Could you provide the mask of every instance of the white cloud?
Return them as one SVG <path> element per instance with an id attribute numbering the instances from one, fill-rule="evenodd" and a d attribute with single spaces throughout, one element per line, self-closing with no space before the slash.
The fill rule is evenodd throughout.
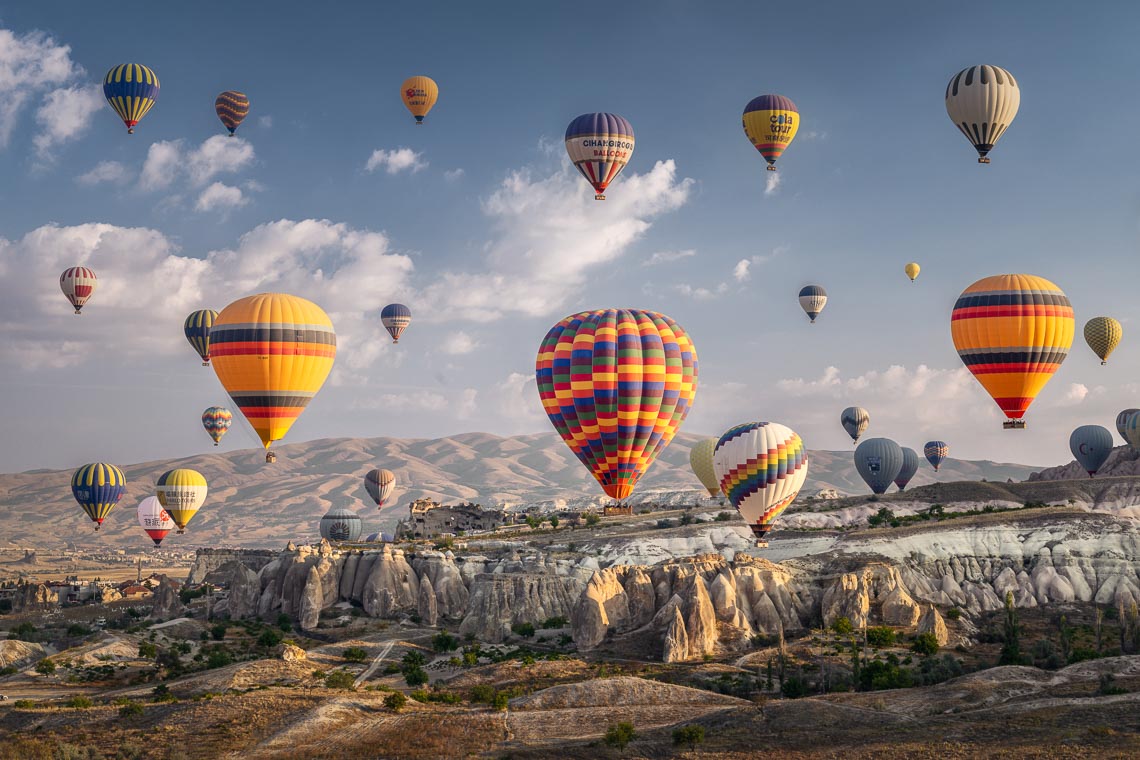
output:
<path id="1" fill-rule="evenodd" d="M 219 175 L 237 173 L 249 167 L 254 162 L 255 156 L 253 145 L 241 138 L 215 134 L 196 147 L 188 150 L 182 140 L 154 142 L 150 147 L 140 175 L 140 183 L 144 190 L 157 190 L 169 187 L 180 177 L 185 178 L 192 187 L 202 187 Z"/>
<path id="2" fill-rule="evenodd" d="M 270 115 L 263 115 L 258 118 L 258 122 L 259 126 L 267 129 L 272 128 L 273 124 L 273 117 Z"/>
<path id="3" fill-rule="evenodd" d="M 449 405 L 448 399 L 443 394 L 423 390 L 398 394 L 382 394 L 377 398 L 379 409 L 398 409 L 405 412 L 410 411 L 438 412 L 448 409 Z"/>
<path id="4" fill-rule="evenodd" d="M 681 295 L 699 300 L 710 300 L 723 295 L 728 291 L 728 284 L 723 282 L 711 289 L 703 287 L 696 287 L 686 284 L 677 285 L 675 288 Z"/>
<path id="5" fill-rule="evenodd" d="M 53 38 L 42 32 L 34 31 L 20 35 L 8 29 L 0 29 L 0 145 L 6 146 L 17 121 L 24 107 L 31 100 L 40 98 L 43 92 L 66 84 L 84 73 L 82 68 L 71 59 L 69 46 L 60 44 Z"/>
<path id="6" fill-rule="evenodd" d="M 514 432 L 532 431 L 538 429 L 548 429 L 541 426 L 547 419 L 538 395 L 536 378 L 533 373 L 512 372 L 489 391 L 492 398 L 489 407 L 496 412 L 496 418 L 500 424 Z"/>
<path id="7" fill-rule="evenodd" d="M 1079 383 L 1071 383 L 1063 398 L 1062 404 L 1069 406 L 1079 405 L 1089 396 L 1090 390 L 1086 385 Z"/>
<path id="8" fill-rule="evenodd" d="M 181 165 L 181 141 L 161 141 L 150 144 L 140 175 L 140 185 L 143 189 L 152 190 L 166 188 L 172 184 Z"/>
<path id="9" fill-rule="evenodd" d="M 427 167 L 428 163 L 422 160 L 422 154 L 406 147 L 391 150 L 375 149 L 366 163 L 365 170 L 371 172 L 382 168 L 389 174 L 393 175 L 403 171 L 409 171 L 414 174 Z"/>
<path id="10" fill-rule="evenodd" d="M 655 252 L 648 259 L 643 262 L 642 266 L 655 266 L 660 264 L 669 263 L 693 257 L 697 254 L 695 249 L 685 249 L 683 250 Z"/>
<path id="11" fill-rule="evenodd" d="M 199 195 L 195 205 L 195 210 L 204 212 L 217 209 L 228 210 L 246 205 L 249 201 L 240 188 L 226 185 L 221 182 L 214 182 Z"/>
<path id="12" fill-rule="evenodd" d="M 478 411 L 477 402 L 478 390 L 473 388 L 465 388 L 461 393 L 458 402 L 456 406 L 455 415 L 457 419 L 469 419 Z"/>
<path id="13" fill-rule="evenodd" d="M 567 302 L 572 301 L 595 269 L 622 256 L 651 226 L 654 218 L 684 205 L 692 186 L 692 179 L 678 180 L 674 161 L 658 162 L 647 174 L 622 174 L 604 203 L 594 201 L 592 191 L 568 163 L 551 175 L 536 178 L 530 170 L 512 171 L 483 203 L 483 211 L 491 220 L 495 236 L 488 244 L 484 270 L 473 272 L 447 272 L 423 293 L 424 300 L 438 306 L 433 318 L 491 321 L 513 311 L 535 317 L 561 312 Z"/>
<path id="14" fill-rule="evenodd" d="M 751 276 L 750 274 L 751 260 L 749 259 L 742 259 L 735 265 L 733 272 L 733 278 L 738 282 L 744 282 L 749 280 Z"/>
<path id="15" fill-rule="evenodd" d="M 450 170 L 446 170 L 443 175 L 446 182 L 457 182 L 465 176 L 465 170 L 461 168 Z"/>
<path id="16" fill-rule="evenodd" d="M 94 113 L 103 108 L 104 98 L 98 85 L 76 85 L 68 88 L 57 89 L 47 94 L 42 104 L 36 112 L 36 120 L 40 128 L 33 141 L 37 152 L 41 158 L 49 158 L 51 149 L 62 143 L 75 138 L 86 130 Z"/>
<path id="17" fill-rule="evenodd" d="M 733 278 L 738 282 L 745 282 L 751 280 L 751 266 L 758 265 L 769 262 L 789 251 L 787 246 L 777 246 L 768 254 L 764 254 L 754 255 L 749 258 L 740 260 L 735 266 L 733 272 Z"/>
<path id="18" fill-rule="evenodd" d="M 471 353 L 480 345 L 479 341 L 463 331 L 457 331 L 449 334 L 440 345 L 440 350 L 444 353 L 450 355 L 462 355 Z"/>
<path id="19" fill-rule="evenodd" d="M 78 184 L 90 186 L 105 183 L 117 183 L 125 181 L 128 177 L 128 171 L 122 163 L 115 161 L 102 161 L 86 173 L 76 178 Z"/>
<path id="20" fill-rule="evenodd" d="M 766 183 L 764 192 L 765 196 L 772 196 L 777 192 L 781 181 L 780 173 L 777 170 L 772 172 L 767 172 Z"/>

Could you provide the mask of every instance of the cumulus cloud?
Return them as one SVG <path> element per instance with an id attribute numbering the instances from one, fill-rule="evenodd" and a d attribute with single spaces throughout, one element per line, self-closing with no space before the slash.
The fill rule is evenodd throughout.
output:
<path id="1" fill-rule="evenodd" d="M 644 266 L 655 266 L 661 264 L 670 263 L 694 257 L 696 254 L 696 249 L 685 249 L 683 250 L 655 252 L 646 260 L 641 264 Z"/>
<path id="2" fill-rule="evenodd" d="M 515 433 L 540 429 L 543 422 L 547 419 L 538 396 L 536 379 L 533 372 L 525 373 L 513 372 L 492 387 L 490 391 L 491 398 L 489 407 L 497 413 L 497 421 L 508 430 Z"/>
<path id="3" fill-rule="evenodd" d="M 462 355 L 471 353 L 480 345 L 479 341 L 463 331 L 458 331 L 449 334 L 440 345 L 440 350 L 444 353 L 450 355 Z"/>
<path id="4" fill-rule="evenodd" d="M 150 190 L 164 189 L 172 184 L 181 166 L 181 141 L 161 141 L 150 144 L 140 175 L 140 185 L 143 189 Z"/>
<path id="5" fill-rule="evenodd" d="M 83 69 L 70 58 L 70 46 L 61 44 L 45 33 L 36 31 L 20 34 L 8 29 L 0 29 L 0 145 L 6 146 L 19 117 L 28 103 L 43 97 L 43 93 L 67 84 L 84 73 Z M 67 96 L 58 96 L 65 101 Z M 49 93 L 48 102 L 53 99 Z"/>
<path id="6" fill-rule="evenodd" d="M 38 131 L 33 141 L 38 155 L 42 158 L 50 158 L 51 150 L 60 144 L 75 138 L 84 132 L 89 125 L 93 114 L 102 109 L 104 100 L 101 90 L 98 85 L 78 85 L 67 88 L 57 89 L 47 94 L 42 104 L 36 112 Z"/>
<path id="7" fill-rule="evenodd" d="M 427 167 L 428 163 L 423 160 L 423 154 L 408 148 L 401 147 L 393 150 L 378 149 L 373 151 L 365 166 L 365 171 L 372 172 L 383 168 L 388 174 L 393 175 L 403 171 L 408 171 L 414 174 Z"/>
<path id="8" fill-rule="evenodd" d="M 687 284 L 683 284 L 675 286 L 676 291 L 682 295 L 688 297 L 698 300 L 710 300 L 718 297 L 724 294 L 728 291 L 728 284 L 723 282 L 713 288 L 695 287 Z"/>
<path id="9" fill-rule="evenodd" d="M 745 282 L 751 280 L 751 267 L 769 262 L 785 253 L 788 250 L 787 246 L 777 246 L 768 254 L 753 255 L 749 258 L 740 260 L 735 266 L 733 272 L 733 278 L 738 282 Z"/>
<path id="10" fill-rule="evenodd" d="M 679 179 L 673 160 L 659 162 L 646 174 L 622 174 L 620 193 L 616 192 L 603 204 L 594 201 L 587 185 L 568 163 L 551 175 L 537 177 L 529 170 L 512 171 L 483 203 L 483 212 L 491 220 L 494 236 L 488 244 L 484 270 L 475 272 L 447 272 L 423 294 L 424 300 L 437 305 L 435 319 L 462 318 L 477 321 L 492 321 L 512 312 L 538 317 L 561 312 L 595 269 L 620 257 L 649 230 L 655 218 L 678 208 L 688 200 L 693 180 Z"/>
<path id="11" fill-rule="evenodd" d="M 246 205 L 249 201 L 240 188 L 226 185 L 221 182 L 214 182 L 201 192 L 195 204 L 195 210 L 204 212 L 218 209 L 227 210 L 240 207 Z"/>
<path id="12" fill-rule="evenodd" d="M 258 122 L 259 126 L 267 129 L 272 128 L 274 121 L 272 115 L 263 115 L 258 118 Z"/>
<path id="13" fill-rule="evenodd" d="M 456 182 L 462 179 L 465 175 L 465 170 L 460 168 L 444 171 L 444 179 L 448 182 Z"/>
<path id="14" fill-rule="evenodd" d="M 771 196 L 777 193 L 781 180 L 780 174 L 777 170 L 773 172 L 767 172 L 766 183 L 764 192 L 765 196 Z"/>
<path id="15" fill-rule="evenodd" d="M 105 183 L 119 183 L 125 181 L 129 175 L 127 168 L 122 163 L 115 161 L 101 161 L 89 171 L 77 177 L 75 181 L 79 184 L 89 186 Z"/>
<path id="16" fill-rule="evenodd" d="M 252 165 L 255 158 L 253 146 L 242 138 L 215 134 L 196 147 L 188 148 L 183 140 L 154 142 L 150 147 L 140 175 L 140 184 L 143 189 L 158 190 L 170 187 L 176 180 L 184 179 L 193 187 L 201 187 L 220 175 L 238 173 Z"/>

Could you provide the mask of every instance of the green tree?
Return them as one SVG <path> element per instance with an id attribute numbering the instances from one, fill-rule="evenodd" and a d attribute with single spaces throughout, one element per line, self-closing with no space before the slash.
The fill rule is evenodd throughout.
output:
<path id="1" fill-rule="evenodd" d="M 552 529 L 557 529 L 560 521 L 557 515 L 551 515 L 548 519 Z"/>
<path id="2" fill-rule="evenodd" d="M 433 636 L 432 641 L 432 647 L 435 652 L 446 652 L 455 651 L 459 646 L 459 639 L 449 633 L 445 630 L 442 630 Z"/>
<path id="3" fill-rule="evenodd" d="M 429 677 L 426 671 L 421 667 L 411 667 L 403 669 L 403 673 L 407 685 L 412 688 L 422 686 L 428 683 Z"/>
<path id="4" fill-rule="evenodd" d="M 385 707 L 397 713 L 402 711 L 407 702 L 406 696 L 400 692 L 392 692 L 385 697 L 384 702 Z"/>
<path id="5" fill-rule="evenodd" d="M 140 717 L 144 714 L 144 709 L 142 705 L 130 700 L 123 703 L 118 712 L 120 719 L 127 720 Z"/>
<path id="6" fill-rule="evenodd" d="M 526 515 L 525 520 L 526 524 L 533 530 L 537 530 L 541 525 L 543 521 L 541 517 L 534 515 Z"/>
<path id="7" fill-rule="evenodd" d="M 519 636 L 528 638 L 534 636 L 535 632 L 535 626 L 531 623 L 528 622 L 524 623 L 516 623 L 511 626 L 512 632 Z"/>
<path id="8" fill-rule="evenodd" d="M 726 511 L 722 511 L 717 514 L 714 519 L 719 522 L 724 522 L 732 520 L 734 516 L 734 513 Z"/>
<path id="9" fill-rule="evenodd" d="M 672 733 L 672 738 L 674 745 L 688 745 L 690 751 L 695 751 L 696 745 L 703 742 L 705 737 L 705 731 L 704 727 L 698 724 L 689 724 L 676 728 Z"/>
<path id="10" fill-rule="evenodd" d="M 836 619 L 832 624 L 831 628 L 836 634 L 845 636 L 850 635 L 853 631 L 853 626 L 850 619 L 844 616 Z"/>
<path id="11" fill-rule="evenodd" d="M 607 745 L 623 751 L 629 743 L 637 738 L 637 734 L 632 723 L 623 721 L 609 726 L 606 731 L 604 736 L 604 740 Z"/>
<path id="12" fill-rule="evenodd" d="M 493 708 L 498 711 L 506 711 L 509 706 L 509 695 L 503 691 L 497 691 L 494 695 L 491 704 Z"/>
<path id="13" fill-rule="evenodd" d="M 342 653 L 342 657 L 345 661 L 357 663 L 364 662 L 367 657 L 367 651 L 360 647 L 348 647 Z"/>
<path id="14" fill-rule="evenodd" d="M 325 678 L 325 687 L 333 689 L 351 690 L 355 688 L 355 677 L 351 672 L 341 669 L 330 671 Z"/>
<path id="15" fill-rule="evenodd" d="M 930 656 L 936 654 L 939 649 L 939 643 L 935 634 L 929 632 L 916 635 L 911 647 L 911 651 L 924 656 Z"/>
<path id="16" fill-rule="evenodd" d="M 283 613 L 278 615 L 276 623 L 277 627 L 283 632 L 290 632 L 292 629 L 292 620 L 287 614 Z"/>
<path id="17" fill-rule="evenodd" d="M 404 654 L 401 661 L 403 666 L 411 668 L 416 667 L 423 667 L 426 663 L 426 658 L 424 654 L 416 650 L 410 650 Z"/>
<path id="18" fill-rule="evenodd" d="M 266 628 L 259 636 L 257 640 L 258 645 L 267 651 L 272 648 L 281 643 L 283 637 L 281 631 L 271 628 Z"/>
<path id="19" fill-rule="evenodd" d="M 600 516 L 595 513 L 588 513 L 585 517 L 585 523 L 587 527 L 592 528 L 596 527 L 599 523 L 601 519 Z"/>
<path id="20" fill-rule="evenodd" d="M 43 675 L 50 675 L 54 674 L 56 670 L 56 666 L 55 662 L 49 659 L 43 659 L 38 662 L 35 667 L 35 671 Z"/>
<path id="21" fill-rule="evenodd" d="M 146 659 L 153 660 L 157 658 L 158 653 L 157 646 L 153 643 L 144 641 L 139 643 L 138 652 L 138 657 Z"/>
<path id="22" fill-rule="evenodd" d="M 1022 660 L 1020 646 L 1021 627 L 1019 623 L 1017 611 L 1014 605 L 1013 593 L 1008 590 L 1005 597 L 1005 615 L 1003 627 L 1003 644 L 999 656 L 999 665 L 1020 665 Z"/>
<path id="23" fill-rule="evenodd" d="M 867 519 L 869 526 L 873 528 L 885 525 L 893 525 L 898 522 L 896 516 L 890 508 L 884 506 L 880 508 L 876 514 Z"/>
<path id="24" fill-rule="evenodd" d="M 214 640 L 220 641 L 225 639 L 228 628 L 227 624 L 223 623 L 218 623 L 211 627 L 210 633 Z"/>
<path id="25" fill-rule="evenodd" d="M 781 687 L 781 692 L 784 697 L 791 699 L 801 698 L 807 695 L 808 691 L 808 683 L 801 677 L 797 675 L 787 677 Z"/>
<path id="26" fill-rule="evenodd" d="M 894 645 L 895 641 L 895 633 L 893 629 L 885 626 L 879 627 L 871 627 L 866 630 L 866 638 L 869 645 L 875 648 L 880 648 Z"/>
<path id="27" fill-rule="evenodd" d="M 206 660 L 206 668 L 213 669 L 226 666 L 233 663 L 233 656 L 223 647 L 219 646 L 210 650 Z"/>

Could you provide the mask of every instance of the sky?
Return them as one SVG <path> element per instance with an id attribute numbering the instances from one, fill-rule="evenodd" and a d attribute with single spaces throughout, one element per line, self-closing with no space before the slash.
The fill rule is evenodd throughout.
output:
<path id="1" fill-rule="evenodd" d="M 1079 424 L 1112 425 L 1118 409 L 1140 405 L 1140 353 L 1135 347 L 1139 180 L 1136 170 L 1140 52 L 1134 38 L 1140 7 L 1127 3 L 1061 4 L 988 3 L 982 15 L 923 3 L 795 3 L 773 17 L 766 5 L 740 2 L 631 2 L 609 7 L 519 2 L 382 4 L 369 2 L 117 3 L 113 9 L 49 0 L 0 6 L 0 399 L 0 472 L 76 466 L 92 460 L 125 463 L 200 453 L 211 445 L 198 420 L 203 408 L 229 400 L 181 335 L 184 316 L 258 292 L 285 291 L 317 301 L 332 317 L 340 343 L 334 372 L 284 442 L 343 436 L 435 437 L 470 431 L 516 434 L 549 430 L 534 384 L 534 354 L 549 327 L 569 313 L 608 306 L 656 309 L 674 318 L 692 335 L 701 363 L 698 391 L 684 430 L 712 435 L 742 421 L 773 420 L 792 426 L 815 450 L 850 447 L 838 413 L 852 403 L 869 409 L 872 433 L 917 448 L 931 438 L 947 440 L 954 456 L 1047 465 L 1069 460 L 1068 433 Z M 976 278 L 1023 271 L 1056 281 L 1074 302 L 1078 335 L 1067 361 L 1029 411 L 1026 431 L 1003 431 L 1000 412 L 960 363 L 950 338 L 949 315 L 958 294 Z M 1022 87 L 1020 112 L 984 167 L 946 116 L 942 93 L 954 72 L 980 62 L 1008 68 Z M 601 202 L 567 161 L 562 138 L 569 120 L 591 110 L 617 112 L 632 122 L 638 138 L 632 160 Z M 772 176 L 741 130 L 740 113 L 751 98 L 771 91 L 793 98 L 801 114 L 800 132 Z M 130 137 L 100 94 L 104 71 L 125 61 L 148 64 L 163 82 L 158 103 Z M 1124 323 L 1124 343 L 1104 368 L 1078 336 L 1084 321 L 1105 312 Z M 421 128 L 399 101 L 399 84 L 414 73 L 434 77 L 441 97 Z M 59 272 L 80 263 L 97 271 L 100 288 L 78 318 L 58 289 Z M 227 88 L 248 93 L 251 113 L 231 140 L 214 114 L 213 98 Z M 415 319 L 397 347 L 382 329 L 378 311 L 392 300 L 409 304 Z M 795 299 L 808 282 L 826 286 L 831 300 L 812 326 Z M 224 449 L 254 445 L 253 434 L 234 425 Z M 923 266 L 914 285 L 902 273 L 911 259 Z"/>

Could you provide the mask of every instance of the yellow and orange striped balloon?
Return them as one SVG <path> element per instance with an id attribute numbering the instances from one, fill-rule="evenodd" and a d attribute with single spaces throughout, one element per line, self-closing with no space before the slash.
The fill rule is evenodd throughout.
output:
<path id="1" fill-rule="evenodd" d="M 1058 286 L 1046 279 L 1028 274 L 1007 274 L 982 278 L 963 291 L 955 305 L 951 319 L 952 339 L 962 361 L 1012 422 L 1007 422 L 1005 427 L 1022 427 L 1021 420 L 1027 409 L 1067 356 L 1074 336 L 1073 310 L 1068 299 Z"/>
<path id="2" fill-rule="evenodd" d="M 269 293 L 246 297 L 234 302 L 221 311 L 211 327 L 211 361 L 220 381 L 267 448 L 275 441 L 282 439 L 310 401 L 320 389 L 332 368 L 336 353 L 336 338 L 330 318 L 319 306 L 309 300 L 286 294 Z"/>
<path id="3" fill-rule="evenodd" d="M 422 124 L 424 118 L 436 103 L 439 94 L 438 87 L 435 81 L 429 77 L 423 76 L 414 76 L 405 80 L 401 87 L 401 95 L 404 105 L 416 119 L 417 124 Z"/>

